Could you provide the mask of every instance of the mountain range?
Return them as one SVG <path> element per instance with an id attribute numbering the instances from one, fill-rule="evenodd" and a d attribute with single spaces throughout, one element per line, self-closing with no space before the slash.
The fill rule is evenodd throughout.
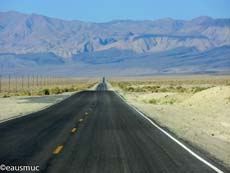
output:
<path id="1" fill-rule="evenodd" d="M 117 20 L 104 23 L 83 22 L 75 20 L 71 21 L 67 21 L 34 14 L 29 15 L 17 12 L 12 11 L 8 12 L 0 12 L 0 66 L 2 73 L 7 72 L 19 72 L 24 73 L 30 69 L 35 73 L 37 69 L 46 68 L 53 69 L 53 73 L 61 75 L 70 74 L 92 75 L 96 73 L 98 75 L 105 73 L 111 74 L 130 75 L 134 74 L 141 75 L 157 73 L 180 73 L 215 72 L 223 72 L 230 71 L 230 19 L 214 19 L 210 17 L 200 17 L 187 21 L 168 18 L 151 21 Z"/>

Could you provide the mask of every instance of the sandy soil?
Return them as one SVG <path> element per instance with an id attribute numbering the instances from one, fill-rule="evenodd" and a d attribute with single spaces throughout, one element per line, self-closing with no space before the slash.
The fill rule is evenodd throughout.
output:
<path id="1" fill-rule="evenodd" d="M 222 162 L 228 167 L 230 167 L 230 97 L 230 86 L 217 86 L 198 92 L 194 94 L 190 93 L 167 93 L 125 92 L 119 88 L 115 88 L 128 102 L 136 107 L 150 117 L 157 121 L 161 125 L 166 127 L 182 138 L 203 149 Z M 151 105 L 148 101 L 154 98 L 159 101 Z M 167 100 L 173 100 L 173 104 L 168 104 Z"/>
<path id="2" fill-rule="evenodd" d="M 26 115 L 30 113 L 38 111 L 48 107 L 58 102 L 59 102 L 77 92 L 67 92 L 60 94 L 56 95 L 40 96 L 13 96 L 5 98 L 1 97 L 0 98 L 0 122 Z M 86 90 L 95 90 L 97 86 L 97 82 L 93 79 L 91 82 L 87 81 L 85 81 L 89 83 L 84 83 L 78 84 L 79 89 L 82 90 L 86 89 L 92 83 L 96 83 L 90 88 Z"/>
<path id="3" fill-rule="evenodd" d="M 75 92 L 67 92 L 69 93 L 58 94 L 60 95 L 41 96 L 17 96 L 5 98 L 0 98 L 0 122 L 1 122 L 18 117 L 37 111 L 45 108 L 52 105 L 53 104 L 57 103 L 73 94 Z"/>

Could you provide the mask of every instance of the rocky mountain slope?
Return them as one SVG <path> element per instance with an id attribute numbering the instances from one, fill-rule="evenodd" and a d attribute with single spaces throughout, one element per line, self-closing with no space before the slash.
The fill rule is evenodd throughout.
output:
<path id="1" fill-rule="evenodd" d="M 112 49 L 96 52 L 87 52 L 76 55 L 70 59 L 64 59 L 52 53 L 34 54 L 0 54 L 0 74 L 7 76 L 10 73 L 14 75 L 29 75 L 33 74 L 67 76 L 99 76 L 97 77 L 106 76 L 129 76 L 150 75 L 157 74 L 188 73 L 192 74 L 197 73 L 207 73 L 211 74 L 216 73 L 230 73 L 230 46 L 224 46 L 200 53 L 196 48 L 179 48 L 177 49 L 154 53 L 144 53 L 140 54 L 130 51 L 123 51 L 116 49 Z"/>
<path id="2" fill-rule="evenodd" d="M 14 53 L 18 54 L 39 53 L 45 53 L 50 52 L 58 56 L 68 58 L 84 53 L 98 52 L 113 49 L 129 51 L 132 51 L 139 54 L 142 53 L 155 53 L 174 49 L 182 47 L 189 48 L 194 47 L 200 52 L 207 51 L 219 47 L 230 45 L 230 19 L 215 19 L 208 17 L 200 17 L 189 21 L 179 20 L 174 20 L 169 18 L 152 21 L 133 21 L 129 20 L 119 21 L 113 21 L 105 23 L 95 23 L 76 21 L 66 21 L 34 14 L 29 15 L 16 12 L 0 12 L 0 53 Z"/>

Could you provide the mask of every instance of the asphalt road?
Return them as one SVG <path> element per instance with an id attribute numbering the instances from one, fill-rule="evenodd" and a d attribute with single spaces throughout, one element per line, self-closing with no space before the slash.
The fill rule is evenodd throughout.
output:
<path id="1" fill-rule="evenodd" d="M 144 173 L 209 173 L 216 172 L 194 157 L 172 140 L 156 128 L 132 108 L 127 105 L 123 100 L 112 91 L 106 91 L 107 87 L 104 83 L 98 84 L 97 91 L 85 91 L 78 93 L 59 103 L 39 112 L 35 113 L 16 119 L 5 122 L 0 124 L 0 164 L 11 165 L 40 165 L 40 172 L 49 172 L 56 173 L 60 172 L 71 173 Z"/>

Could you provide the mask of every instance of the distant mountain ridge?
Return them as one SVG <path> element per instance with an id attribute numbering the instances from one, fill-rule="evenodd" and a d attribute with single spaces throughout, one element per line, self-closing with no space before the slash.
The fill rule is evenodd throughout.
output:
<path id="1" fill-rule="evenodd" d="M 117 49 L 111 49 L 98 52 L 88 52 L 75 55 L 71 60 L 67 58 L 61 58 L 53 53 L 27 54 L 0 54 L 0 74 L 4 76 L 9 74 L 18 75 L 31 75 L 31 74 L 67 76 L 77 76 L 81 77 L 86 76 L 92 76 L 96 77 L 107 76 L 142 76 L 158 74 L 185 74 L 187 73 L 192 74 L 203 73 L 208 74 L 230 74 L 230 46 L 224 46 L 200 53 L 196 48 L 179 48 L 167 51 L 154 53 L 147 53 L 137 54 L 131 51 L 121 51 Z"/>
<path id="2" fill-rule="evenodd" d="M 75 21 L 67 21 L 34 14 L 29 15 L 16 12 L 0 12 L 0 53 L 13 53 L 20 54 L 43 53 L 52 53 L 59 57 L 70 58 L 85 53 L 99 52 L 114 49 L 124 51 L 131 51 L 138 54 L 162 52 L 179 48 L 195 48 L 200 52 L 205 52 L 220 47 L 230 45 L 230 19 L 215 19 L 208 17 L 200 17 L 189 21 L 179 20 L 175 20 L 168 18 L 152 21 L 143 21 L 121 20 L 113 21 L 105 23 L 98 23 Z"/>
<path id="3" fill-rule="evenodd" d="M 35 74 L 67 76 L 129 76 L 176 73 L 230 73 L 230 19 L 215 19 L 208 17 L 201 17 L 187 21 L 168 18 L 152 21 L 143 21 L 119 20 L 103 23 L 97 23 L 77 21 L 67 21 L 34 14 L 28 15 L 16 12 L 0 12 L 0 75 L 6 75 L 11 74 L 16 75 Z"/>

